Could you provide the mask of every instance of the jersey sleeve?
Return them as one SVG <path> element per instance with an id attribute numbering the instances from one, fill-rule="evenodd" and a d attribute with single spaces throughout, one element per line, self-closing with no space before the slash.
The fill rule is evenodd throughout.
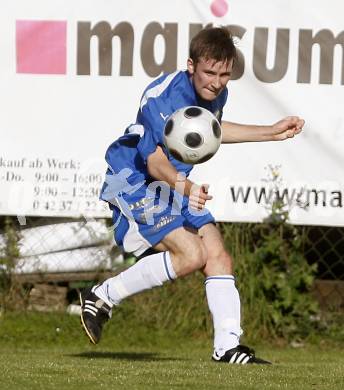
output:
<path id="1" fill-rule="evenodd" d="M 174 109 L 167 104 L 164 104 L 162 97 L 156 98 L 149 98 L 142 107 L 141 105 L 137 120 L 144 128 L 144 132 L 137 146 L 138 151 L 146 164 L 148 156 L 156 150 L 157 146 L 162 146 L 164 150 L 164 131 L 165 121 L 171 114 Z"/>

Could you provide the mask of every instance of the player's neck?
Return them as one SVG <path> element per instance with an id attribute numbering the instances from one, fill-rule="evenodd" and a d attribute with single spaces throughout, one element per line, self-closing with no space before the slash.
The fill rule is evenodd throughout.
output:
<path id="1" fill-rule="evenodd" d="M 195 91 L 196 98 L 199 106 L 206 108 L 211 107 L 211 105 L 212 101 L 209 101 L 204 99 Z"/>

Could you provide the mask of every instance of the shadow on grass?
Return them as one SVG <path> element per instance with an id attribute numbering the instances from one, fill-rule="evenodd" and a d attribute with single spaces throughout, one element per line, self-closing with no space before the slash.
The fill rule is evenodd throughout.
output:
<path id="1" fill-rule="evenodd" d="M 113 359 L 139 361 L 184 361 L 188 359 L 167 357 L 163 357 L 156 353 L 149 353 L 141 352 L 143 353 L 127 352 L 85 352 L 77 354 L 71 354 L 65 355 L 71 357 L 78 357 L 92 359 Z"/>

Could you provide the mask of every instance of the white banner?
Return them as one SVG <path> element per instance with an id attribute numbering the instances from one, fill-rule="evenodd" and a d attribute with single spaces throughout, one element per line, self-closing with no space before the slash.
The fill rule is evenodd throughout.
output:
<path id="1" fill-rule="evenodd" d="M 343 3 L 338 0 L 331 1 L 331 7 L 321 0 L 267 0 L 260 2 L 245 0 L 175 0 L 170 2 L 158 0 L 49 0 L 3 0 L 0 22 L 0 173 L 0 214 L 52 216 L 110 216 L 107 205 L 97 199 L 106 168 L 103 156 L 108 145 L 121 135 L 128 124 L 134 122 L 141 94 L 147 84 L 162 73 L 185 68 L 190 38 L 203 26 L 209 23 L 231 26 L 241 55 L 234 79 L 229 85 L 230 97 L 224 112 L 224 119 L 242 123 L 271 124 L 287 115 L 299 115 L 306 120 L 304 132 L 296 138 L 284 142 L 223 145 L 212 160 L 195 168 L 191 178 L 198 182 L 208 182 L 214 198 L 208 206 L 219 221 L 260 221 L 270 213 L 272 203 L 278 196 L 286 204 L 292 223 L 344 226 L 343 196 L 344 192 L 343 158 L 344 142 L 344 55 Z"/>

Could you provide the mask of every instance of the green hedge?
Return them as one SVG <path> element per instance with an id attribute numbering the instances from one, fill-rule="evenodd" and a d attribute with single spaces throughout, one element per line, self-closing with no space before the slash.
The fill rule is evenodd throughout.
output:
<path id="1" fill-rule="evenodd" d="M 303 247 L 305 240 L 302 229 L 285 223 L 285 219 L 276 219 L 260 224 L 235 224 L 223 223 L 219 225 L 227 248 L 234 258 L 236 281 L 241 296 L 242 308 L 242 325 L 245 337 L 253 341 L 262 339 L 277 340 L 288 340 L 303 339 L 310 335 L 319 324 L 313 320 L 318 317 L 318 309 L 311 292 L 316 269 L 314 265 L 309 265 L 303 255 Z M 209 335 L 212 331 L 212 324 L 205 297 L 204 278 L 199 272 L 159 288 L 140 294 L 129 299 L 116 311 L 115 321 L 119 321 L 124 325 L 148 327 L 156 331 L 163 330 L 176 331 L 191 335 Z M 7 244 L 0 256 L 0 265 L 5 266 L 7 270 L 11 270 L 18 255 L 17 241 L 18 237 L 11 219 L 7 217 L 5 225 Z M 0 306 L 9 306 L 14 291 L 17 298 L 19 296 L 12 276 L 2 266 L 0 278 Z"/>

